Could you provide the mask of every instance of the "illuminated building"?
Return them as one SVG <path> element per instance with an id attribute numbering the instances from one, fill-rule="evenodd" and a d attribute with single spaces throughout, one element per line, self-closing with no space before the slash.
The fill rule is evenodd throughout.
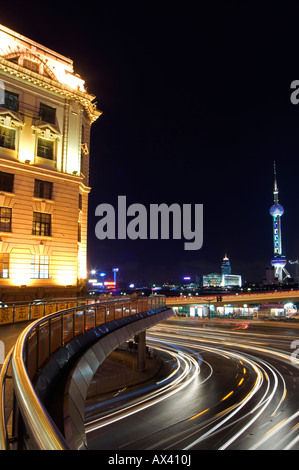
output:
<path id="1" fill-rule="evenodd" d="M 241 287 L 242 283 L 242 280 L 241 275 L 237 275 L 231 274 L 231 267 L 229 259 L 226 254 L 222 262 L 221 269 L 222 273 L 221 286 L 224 287 L 232 287 L 236 286 Z"/>
<path id="2" fill-rule="evenodd" d="M 114 281 L 114 285 L 116 285 L 117 281 L 117 273 L 119 272 L 119 268 L 113 268 Z"/>
<path id="3" fill-rule="evenodd" d="M 241 275 L 225 274 L 223 274 L 222 277 L 221 286 L 226 287 L 231 287 L 236 286 L 241 287 L 242 285 L 242 279 Z"/>
<path id="4" fill-rule="evenodd" d="M 274 276 L 280 283 L 290 276 L 285 267 L 287 262 L 286 258 L 282 253 L 282 247 L 281 224 L 281 218 L 284 212 L 284 208 L 279 204 L 278 195 L 278 189 L 276 176 L 276 172 L 275 161 L 274 164 L 274 188 L 273 192 L 274 198 L 274 203 L 270 209 L 270 214 L 273 218 L 273 238 L 274 256 L 271 261 L 271 266 L 274 267 Z M 283 277 L 283 272 L 285 273 L 285 277 Z"/>
<path id="5" fill-rule="evenodd" d="M 222 261 L 221 270 L 223 275 L 230 275 L 231 273 L 231 269 L 230 262 L 226 254 Z"/>
<path id="6" fill-rule="evenodd" d="M 241 275 L 237 275 L 231 274 L 231 267 L 229 259 L 226 254 L 222 261 L 221 268 L 221 274 L 215 273 L 208 274 L 203 276 L 203 286 L 206 287 L 210 286 L 217 287 L 230 287 L 237 286 L 241 287 L 242 281 Z"/>
<path id="7" fill-rule="evenodd" d="M 220 274 L 216 273 L 209 273 L 211 274 L 204 275 L 203 278 L 203 285 L 204 287 L 211 286 L 215 287 L 217 286 L 221 286 L 221 283 L 222 277 Z"/>
<path id="8" fill-rule="evenodd" d="M 6 300 L 29 299 L 56 296 L 70 296 L 77 295 L 85 282 L 87 258 L 87 215 L 89 187 L 89 157 L 91 124 L 101 115 L 93 103 L 94 97 L 86 91 L 83 80 L 73 71 L 73 61 L 5 27 L 0 25 L 0 238 L 0 278 L 1 298 Z"/>

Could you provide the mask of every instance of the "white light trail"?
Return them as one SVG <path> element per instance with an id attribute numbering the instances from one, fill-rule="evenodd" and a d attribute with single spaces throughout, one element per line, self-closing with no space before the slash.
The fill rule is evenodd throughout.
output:
<path id="1" fill-rule="evenodd" d="M 169 347 L 155 346 L 155 348 L 171 355 L 176 359 L 178 365 L 175 371 L 179 374 L 176 378 L 172 372 L 166 379 L 172 379 L 169 383 L 148 394 L 147 394 L 132 404 L 124 408 L 120 411 L 113 412 L 98 419 L 90 421 L 86 424 L 86 433 L 94 431 L 123 419 L 152 406 L 180 391 L 186 387 L 197 377 L 200 372 L 200 368 L 197 360 L 194 359 L 190 354 L 183 351 L 171 351 Z"/>

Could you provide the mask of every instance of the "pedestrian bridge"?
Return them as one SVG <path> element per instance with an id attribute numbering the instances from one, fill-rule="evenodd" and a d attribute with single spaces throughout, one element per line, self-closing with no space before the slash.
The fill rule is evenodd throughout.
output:
<path id="1" fill-rule="evenodd" d="M 0 449 L 5 450 L 33 449 L 42 450 L 54 450 L 87 449 L 84 422 L 85 399 L 89 385 L 98 367 L 112 351 L 132 337 L 137 338 L 139 364 L 142 369 L 145 356 L 145 330 L 174 314 L 168 306 L 164 296 L 152 296 L 147 298 L 100 302 L 66 309 L 45 316 L 29 324 L 18 338 L 14 347 L 7 355 L 1 371 L 0 384 Z"/>

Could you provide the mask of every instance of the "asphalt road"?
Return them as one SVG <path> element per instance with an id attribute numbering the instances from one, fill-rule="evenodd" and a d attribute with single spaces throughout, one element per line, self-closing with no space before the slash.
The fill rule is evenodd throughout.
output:
<path id="1" fill-rule="evenodd" d="M 116 394 L 113 406 L 96 414 L 85 423 L 89 449 L 122 450 L 251 450 L 287 449 L 299 450 L 299 329 L 291 326 L 275 326 L 266 324 L 201 321 L 196 319 L 178 320 L 171 319 L 147 331 L 147 343 L 169 357 L 170 370 L 168 376 L 157 382 L 153 381 L 134 393 L 126 391 Z"/>

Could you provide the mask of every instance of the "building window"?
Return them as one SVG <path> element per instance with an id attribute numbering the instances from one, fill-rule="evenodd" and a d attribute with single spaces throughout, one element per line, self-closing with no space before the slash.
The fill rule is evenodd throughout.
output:
<path id="1" fill-rule="evenodd" d="M 82 223 L 78 222 L 78 242 L 81 242 L 81 224 Z"/>
<path id="2" fill-rule="evenodd" d="M 56 114 L 56 109 L 45 104 L 44 103 L 40 103 L 40 116 L 41 120 L 50 124 L 55 124 Z"/>
<path id="3" fill-rule="evenodd" d="M 82 203 L 82 194 L 79 193 L 79 197 L 78 206 L 80 210 L 82 210 L 82 206 L 83 208 Z"/>
<path id="4" fill-rule="evenodd" d="M 39 255 L 33 254 L 31 257 L 31 278 L 34 279 L 49 279 L 49 256 L 45 255 Z"/>
<path id="5" fill-rule="evenodd" d="M 13 191 L 14 179 L 14 174 L 3 172 L 0 171 L 0 189 L 1 191 L 10 192 L 12 193 Z"/>
<path id="6" fill-rule="evenodd" d="M 15 150 L 15 143 L 16 133 L 15 129 L 3 126 L 0 126 L 0 147 L 3 147 L 9 149 Z"/>
<path id="7" fill-rule="evenodd" d="M 44 213 L 38 212 L 33 212 L 33 220 L 32 233 L 33 235 L 46 236 L 51 236 L 51 214 Z"/>
<path id="8" fill-rule="evenodd" d="M 34 196 L 35 197 L 46 199 L 52 199 L 52 193 L 53 183 L 51 182 L 35 179 Z"/>
<path id="9" fill-rule="evenodd" d="M 80 166 L 80 173 L 83 174 L 84 174 L 84 157 L 82 149 L 81 151 Z"/>
<path id="10" fill-rule="evenodd" d="M 12 209 L 7 207 L 0 207 L 0 232 L 11 232 L 12 213 Z"/>
<path id="11" fill-rule="evenodd" d="M 19 95 L 15 93 L 5 90 L 5 102 L 4 106 L 5 108 L 15 112 L 17 112 L 19 108 Z"/>
<path id="12" fill-rule="evenodd" d="M 9 276 L 9 254 L 7 253 L 0 253 L 0 278 L 8 278 Z"/>
<path id="13" fill-rule="evenodd" d="M 38 137 L 37 152 L 37 156 L 51 160 L 55 159 L 54 158 L 54 141 Z"/>

